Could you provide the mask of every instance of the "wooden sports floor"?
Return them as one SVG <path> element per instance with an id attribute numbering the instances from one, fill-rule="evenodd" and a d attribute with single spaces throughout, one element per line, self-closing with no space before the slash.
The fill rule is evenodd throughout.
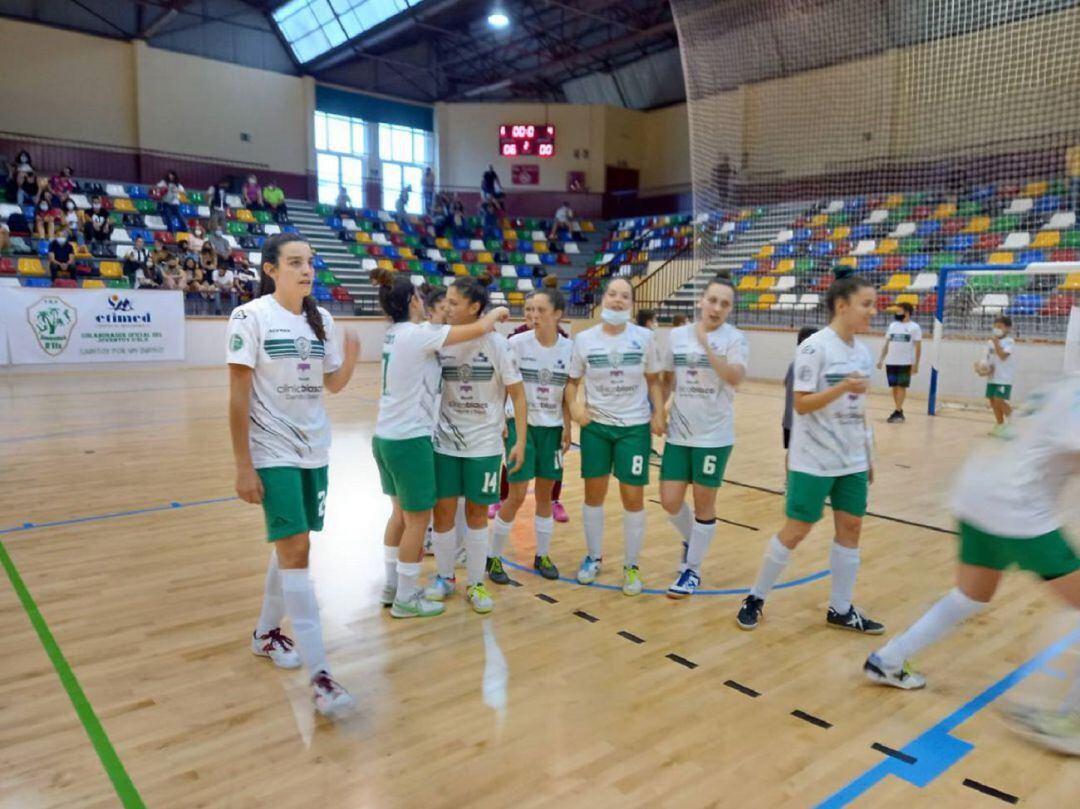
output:
<path id="1" fill-rule="evenodd" d="M 829 527 L 822 523 L 798 553 L 756 633 L 741 633 L 733 622 L 740 598 L 753 580 L 765 542 L 782 520 L 781 388 L 748 383 L 737 399 L 737 443 L 719 499 L 720 528 L 704 571 L 705 594 L 677 603 L 661 595 L 674 576 L 679 546 L 651 487 L 643 575 L 651 593 L 628 599 L 618 591 L 622 553 L 617 495 L 611 494 L 602 586 L 583 587 L 569 581 L 583 553 L 577 454 L 567 458 L 569 524 L 557 526 L 552 554 L 567 580 L 550 582 L 516 569 L 517 587 L 496 588 L 493 615 L 475 616 L 458 596 L 442 618 L 394 622 L 377 602 L 382 577 L 381 536 L 388 505 L 380 493 L 369 447 L 377 399 L 377 366 L 362 365 L 347 392 L 329 399 L 334 435 L 326 530 L 315 538 L 312 564 L 334 673 L 359 700 L 356 716 L 335 724 L 314 717 L 304 674 L 277 670 L 248 651 L 267 559 L 260 511 L 233 498 L 224 369 L 103 371 L 0 376 L 0 639 L 0 807 L 39 807 L 621 807 L 909 807 L 1078 806 L 1080 763 L 1033 748 L 1011 735 L 996 717 L 994 701 L 1061 689 L 1064 669 L 1076 666 L 1080 636 L 1048 594 L 1022 573 L 1009 577 L 995 606 L 917 661 L 931 679 L 926 692 L 907 693 L 871 686 L 860 674 L 864 657 L 881 641 L 825 628 Z M 884 424 L 892 403 L 878 393 L 872 403 L 880 456 L 865 531 L 857 603 L 899 632 L 952 584 L 954 548 L 946 501 L 953 472 L 971 446 L 986 439 L 990 415 L 975 412 L 929 420 L 912 402 L 907 425 Z M 532 557 L 530 505 L 513 532 L 509 559 L 527 565 Z"/>

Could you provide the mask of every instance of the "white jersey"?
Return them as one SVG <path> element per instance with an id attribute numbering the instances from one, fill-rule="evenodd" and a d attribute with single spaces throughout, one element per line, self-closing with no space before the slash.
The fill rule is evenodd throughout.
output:
<path id="1" fill-rule="evenodd" d="M 341 367 L 344 359 L 333 339 L 334 325 L 331 315 L 319 307 L 327 339 L 325 343 L 317 338 L 303 314 L 295 314 L 285 309 L 270 295 L 265 295 L 235 309 L 229 319 L 227 363 L 253 368 L 250 414 L 250 447 L 254 468 L 279 467 L 319 468 L 328 464 L 330 429 L 323 402 L 323 376 Z"/>
<path id="2" fill-rule="evenodd" d="M 674 387 L 666 441 L 674 445 L 706 448 L 731 446 L 734 442 L 734 406 L 735 389 L 723 381 L 715 371 L 700 341 L 695 324 L 688 324 L 672 330 L 662 356 L 662 370 L 674 373 Z M 706 335 L 713 353 L 726 358 L 729 364 L 747 367 L 750 347 L 745 335 L 732 325 L 726 323 Z"/>
<path id="3" fill-rule="evenodd" d="M 1015 377 L 1015 341 L 1010 335 L 999 339 L 1000 348 L 1009 355 L 1004 361 L 997 354 L 993 345 L 993 340 L 988 340 L 987 344 L 985 361 L 992 367 L 992 373 L 988 380 L 988 384 L 1003 385 L 1013 385 Z"/>
<path id="4" fill-rule="evenodd" d="M 901 366 L 914 366 L 916 357 L 915 344 L 922 342 L 922 332 L 920 326 L 913 321 L 902 322 L 894 320 L 887 328 L 886 339 L 888 346 L 885 362 L 886 365 Z"/>
<path id="5" fill-rule="evenodd" d="M 1080 375 L 1072 374 L 1037 392 L 1018 409 L 1013 423 L 1016 433 L 1015 439 L 1007 442 L 988 442 L 971 456 L 961 471 L 953 491 L 952 509 L 955 516 L 985 532 L 1012 538 L 1032 538 L 1058 529 L 1063 525 L 1057 509 L 1069 478 L 1080 473 Z"/>
<path id="6" fill-rule="evenodd" d="M 423 323 L 402 322 L 392 324 L 384 335 L 382 359 L 381 393 L 375 431 L 375 435 L 381 438 L 399 440 L 432 435 L 438 408 L 437 396 L 440 386 L 440 369 L 437 352 L 444 345 L 450 330 L 450 326 L 439 326 Z"/>
<path id="7" fill-rule="evenodd" d="M 592 419 L 601 424 L 613 426 L 633 426 L 649 422 L 651 413 L 645 374 L 658 373 L 661 369 L 654 333 L 646 328 L 629 323 L 619 335 L 607 335 L 599 324 L 576 335 L 574 339 L 570 375 L 574 379 L 584 378 L 586 406 Z"/>
<path id="8" fill-rule="evenodd" d="M 481 457 L 503 455 L 504 404 L 507 386 L 523 381 L 514 362 L 505 337 L 496 333 L 489 333 L 479 338 L 441 349 L 438 355 L 442 373 L 442 392 L 439 413 L 434 435 L 434 446 L 438 453 L 457 457 Z"/>
<path id="9" fill-rule="evenodd" d="M 864 416 L 866 395 L 849 393 L 838 398 L 825 407 L 802 416 L 795 411 L 789 451 L 789 468 L 793 471 L 820 476 L 838 476 L 867 471 L 870 465 L 869 436 Z M 874 363 L 870 352 L 864 344 L 857 340 L 847 344 L 831 327 L 825 327 L 810 337 L 796 349 L 793 391 L 812 393 L 827 390 L 851 374 L 858 374 L 868 378 L 873 374 Z"/>
<path id="10" fill-rule="evenodd" d="M 557 334 L 555 344 L 549 348 L 541 345 L 534 330 L 513 335 L 509 339 L 509 348 L 524 383 L 527 406 L 527 423 L 532 426 L 564 427 L 563 400 L 570 367 L 573 345 L 569 338 Z M 514 415 L 511 404 L 508 399 L 506 414 L 509 418 Z"/>

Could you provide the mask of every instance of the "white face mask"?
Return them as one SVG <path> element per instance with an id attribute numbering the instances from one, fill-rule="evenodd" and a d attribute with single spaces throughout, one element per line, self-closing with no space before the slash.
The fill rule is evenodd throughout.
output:
<path id="1" fill-rule="evenodd" d="M 619 326 L 629 323 L 631 318 L 631 314 L 629 310 L 615 310 L 603 307 L 601 313 L 601 319 L 608 325 Z"/>
<path id="2" fill-rule="evenodd" d="M 66 244 L 67 240 L 67 236 L 58 236 L 57 239 L 58 244 L 62 245 Z"/>
<path id="3" fill-rule="evenodd" d="M 1001 338 L 1005 336 L 1005 331 L 1000 328 L 995 327 L 992 332 L 993 335 L 998 338 Z"/>
<path id="4" fill-rule="evenodd" d="M 215 235 L 221 236 L 223 233 L 224 232 L 220 229 L 216 229 L 215 231 Z"/>

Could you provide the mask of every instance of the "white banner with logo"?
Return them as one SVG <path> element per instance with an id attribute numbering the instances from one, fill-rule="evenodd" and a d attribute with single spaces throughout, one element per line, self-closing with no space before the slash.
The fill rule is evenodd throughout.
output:
<path id="1" fill-rule="evenodd" d="M 7 361 L 13 364 L 44 364 L 141 361 L 182 361 L 185 356 L 184 294 L 178 291 L 111 289 L 102 290 L 0 287 L 0 318 L 8 351 Z"/>

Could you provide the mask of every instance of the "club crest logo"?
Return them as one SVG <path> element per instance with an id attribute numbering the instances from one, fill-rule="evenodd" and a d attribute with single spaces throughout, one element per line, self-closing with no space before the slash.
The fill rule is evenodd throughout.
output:
<path id="1" fill-rule="evenodd" d="M 621 364 L 623 358 L 622 353 L 617 350 L 613 350 L 609 352 L 608 358 L 611 368 L 618 368 Z"/>
<path id="2" fill-rule="evenodd" d="M 541 368 L 538 373 L 538 380 L 540 384 L 546 386 L 551 384 L 552 378 L 552 372 L 546 368 Z"/>
<path id="3" fill-rule="evenodd" d="M 471 381 L 473 374 L 473 368 L 468 364 L 464 364 L 459 367 L 459 378 L 461 382 L 466 383 Z"/>
<path id="4" fill-rule="evenodd" d="M 59 356 L 66 348 L 77 321 L 77 310 L 58 297 L 46 296 L 27 308 L 27 319 L 42 350 L 51 356 Z"/>
<path id="5" fill-rule="evenodd" d="M 307 360 L 311 355 L 311 343 L 309 339 L 305 337 L 297 337 L 295 340 L 295 348 L 301 360 Z"/>

